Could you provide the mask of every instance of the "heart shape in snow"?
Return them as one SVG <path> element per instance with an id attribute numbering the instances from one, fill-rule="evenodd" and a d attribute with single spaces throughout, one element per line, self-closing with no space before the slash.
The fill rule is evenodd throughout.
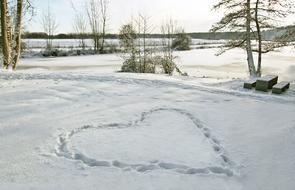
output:
<path id="1" fill-rule="evenodd" d="M 87 126 L 74 130 L 69 133 L 60 135 L 56 149 L 56 155 L 69 159 L 80 161 L 90 167 L 114 167 L 126 170 L 135 170 L 139 172 L 144 172 L 156 170 L 169 170 L 185 174 L 221 174 L 231 176 L 235 173 L 231 170 L 233 164 L 226 155 L 224 149 L 220 144 L 218 140 L 212 136 L 209 129 L 203 126 L 201 122 L 191 114 L 183 110 L 174 109 L 161 108 L 142 113 L 140 119 L 129 124 L 112 124 L 104 126 Z"/>

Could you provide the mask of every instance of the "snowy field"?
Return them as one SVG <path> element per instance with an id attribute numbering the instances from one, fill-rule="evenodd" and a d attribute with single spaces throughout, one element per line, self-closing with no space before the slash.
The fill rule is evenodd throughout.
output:
<path id="1" fill-rule="evenodd" d="M 295 186 L 295 89 L 295 76 L 294 49 L 287 48 L 267 55 L 264 60 L 264 74 L 280 74 L 280 80 L 291 80 L 291 89 L 285 94 L 281 96 L 244 90 L 242 84 L 247 75 L 247 69 L 244 52 L 236 49 L 220 57 L 215 57 L 216 49 L 195 50 L 186 52 L 178 52 L 178 63 L 190 76 L 186 77 L 145 74 L 131 74 L 117 73 L 122 62 L 117 55 L 104 55 L 79 57 L 22 59 L 18 72 L 0 71 L 0 190 L 50 190 L 54 189 L 69 190 L 191 190 L 293 190 Z"/>

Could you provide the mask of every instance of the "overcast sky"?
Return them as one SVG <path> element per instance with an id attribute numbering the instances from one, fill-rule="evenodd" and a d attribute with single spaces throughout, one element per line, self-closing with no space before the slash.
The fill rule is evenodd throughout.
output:
<path id="1" fill-rule="evenodd" d="M 156 29 L 165 19 L 172 18 L 177 20 L 178 25 L 184 27 L 187 32 L 204 31 L 208 31 L 213 23 L 218 19 L 218 13 L 212 12 L 211 10 L 212 6 L 216 0 L 144 0 L 110 0 L 109 11 L 109 24 L 108 29 L 110 33 L 116 33 L 121 25 L 127 23 L 131 18 L 136 16 L 139 13 L 143 13 L 151 18 L 151 23 Z M 27 29 L 30 31 L 42 31 L 40 21 L 40 17 L 42 16 L 42 12 L 46 10 L 49 4 L 57 19 L 59 25 L 58 30 L 59 33 L 66 32 L 73 32 L 73 15 L 74 13 L 71 6 L 71 0 L 33 0 L 37 15 L 33 20 L 33 21 L 27 24 Z M 72 0 L 76 5 L 76 6 L 82 10 L 84 9 L 84 4 L 87 0 Z"/>
<path id="2" fill-rule="evenodd" d="M 222 12 L 217 13 L 211 10 L 213 5 L 219 0 L 110 0 L 109 9 L 109 19 L 108 33 L 117 33 L 120 26 L 127 23 L 132 17 L 136 17 L 137 13 L 142 13 L 150 17 L 151 17 L 151 24 L 156 28 L 166 19 L 172 18 L 177 20 L 178 25 L 184 27 L 187 32 L 205 32 L 209 30 L 212 25 L 222 16 Z M 57 19 L 58 25 L 58 33 L 64 33 L 73 32 L 73 16 L 74 12 L 71 6 L 71 1 L 74 1 L 76 7 L 83 11 L 86 0 L 33 0 L 37 15 L 31 22 L 27 24 L 27 30 L 36 32 L 42 30 L 40 22 L 42 14 L 47 8 L 49 3 L 50 6 Z M 157 29 L 153 32 L 158 32 Z"/>

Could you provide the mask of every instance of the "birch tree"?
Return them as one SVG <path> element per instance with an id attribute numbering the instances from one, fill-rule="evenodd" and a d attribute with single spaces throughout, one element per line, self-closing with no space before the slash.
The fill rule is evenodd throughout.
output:
<path id="1" fill-rule="evenodd" d="M 85 36 L 87 32 L 88 27 L 87 26 L 87 18 L 85 16 L 84 12 L 78 9 L 73 1 L 71 1 L 71 5 L 74 12 L 73 27 L 74 30 L 77 35 L 78 33 L 78 38 L 80 42 L 79 41 L 80 46 L 84 51 L 86 47 Z"/>
<path id="2" fill-rule="evenodd" d="M 2 0 L 1 3 L 1 32 L 2 42 L 3 60 L 3 68 L 8 69 L 11 59 L 11 43 L 9 38 L 10 34 L 9 30 L 9 26 L 8 7 L 7 0 Z"/>
<path id="3" fill-rule="evenodd" d="M 21 31 L 22 25 L 23 11 L 25 4 L 24 0 L 18 0 L 11 3 L 15 3 L 16 9 L 12 9 L 16 11 L 9 12 L 9 8 L 8 3 L 10 3 L 6 0 L 1 0 L 0 10 L 1 12 L 1 32 L 2 44 L 3 64 L 3 68 L 7 70 L 10 66 L 13 70 L 16 70 L 20 55 L 21 51 Z M 12 22 L 12 18 L 15 18 L 15 22 Z"/>
<path id="4" fill-rule="evenodd" d="M 101 44 L 100 53 L 104 53 L 105 42 L 106 34 L 106 30 L 108 18 L 108 11 L 109 1 L 107 0 L 100 0 L 100 6 L 101 22 L 102 27 L 101 38 L 101 42 L 102 40 Z"/>
<path id="5" fill-rule="evenodd" d="M 14 32 L 13 49 L 12 66 L 14 70 L 15 70 L 19 61 L 19 59 L 21 51 L 21 30 L 22 26 L 23 10 L 23 0 L 17 0 L 17 6 L 15 26 Z"/>
<path id="6" fill-rule="evenodd" d="M 105 44 L 106 32 L 107 28 L 108 16 L 109 0 L 88 0 L 86 3 L 86 10 L 91 30 L 92 37 L 94 45 L 94 51 L 97 53 L 104 53 L 105 51 Z"/>
<path id="7" fill-rule="evenodd" d="M 99 53 L 100 45 L 100 5 L 99 0 L 89 0 L 86 4 L 86 9 L 89 21 L 89 23 L 91 30 L 92 37 L 94 45 L 94 51 L 97 53 Z"/>
<path id="8" fill-rule="evenodd" d="M 85 40 L 85 36 L 87 29 L 87 23 L 85 18 L 83 14 L 81 13 L 76 13 L 74 17 L 74 21 L 73 26 L 74 30 L 77 34 L 80 42 L 79 41 L 80 47 L 84 50 L 85 50 L 86 44 Z"/>
<path id="9" fill-rule="evenodd" d="M 49 51 L 50 50 L 52 49 L 52 45 L 54 34 L 56 33 L 58 26 L 55 16 L 52 12 L 51 9 L 51 8 L 48 4 L 47 10 L 43 13 L 41 21 L 41 24 L 43 28 L 43 30 L 47 35 L 46 43 L 46 47 Z"/>

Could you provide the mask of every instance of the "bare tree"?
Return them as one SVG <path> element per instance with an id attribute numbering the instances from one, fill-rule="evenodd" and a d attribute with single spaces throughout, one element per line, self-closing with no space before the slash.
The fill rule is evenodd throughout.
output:
<path id="1" fill-rule="evenodd" d="M 255 7 L 255 21 L 257 32 L 258 48 L 258 57 L 257 70 L 256 72 L 257 76 L 261 76 L 261 71 L 262 55 L 262 40 L 261 27 L 261 23 L 259 21 L 259 8 L 260 0 L 256 0 Z"/>
<path id="2" fill-rule="evenodd" d="M 251 10 L 251 0 L 247 0 L 245 5 L 246 19 L 246 40 L 246 46 L 247 56 L 248 64 L 250 75 L 250 76 L 255 77 L 257 76 L 256 70 L 254 62 L 251 39 L 251 23 L 252 19 Z"/>
<path id="3" fill-rule="evenodd" d="M 254 51 L 258 53 L 257 70 L 256 72 L 257 76 L 261 76 L 262 55 L 263 53 L 267 53 L 274 50 L 275 48 L 280 47 L 286 44 L 281 43 L 281 41 L 274 41 L 270 43 L 268 41 L 267 43 L 263 43 L 262 34 L 261 30 L 264 29 L 269 29 L 277 27 L 278 25 L 274 24 L 279 20 L 283 19 L 288 16 L 288 15 L 293 13 L 292 9 L 294 8 L 294 3 L 293 5 L 292 1 L 286 0 L 283 1 L 279 0 L 255 0 L 253 8 L 254 10 L 254 19 L 256 27 L 256 38 L 258 42 L 258 46 L 257 51 L 255 48 Z"/>
<path id="4" fill-rule="evenodd" d="M 73 27 L 74 31 L 78 34 L 78 37 L 80 41 L 80 47 L 84 50 L 86 46 L 85 37 L 87 30 L 87 22 L 84 14 L 76 8 L 73 2 L 71 0 L 71 4 L 73 9 L 75 13 L 74 16 Z"/>
<path id="5" fill-rule="evenodd" d="M 161 31 L 164 37 L 162 40 L 163 50 L 163 57 L 162 66 L 165 74 L 167 74 L 172 75 L 176 65 L 174 63 L 174 58 L 175 60 L 174 54 L 174 50 L 172 47 L 173 40 L 176 33 L 176 21 L 170 18 L 169 20 L 164 23 L 161 27 Z"/>
<path id="6" fill-rule="evenodd" d="M 100 5 L 99 0 L 89 0 L 86 4 L 86 8 L 88 17 L 91 30 L 94 46 L 94 51 L 97 53 L 99 53 L 100 45 Z"/>
<path id="7" fill-rule="evenodd" d="M 105 42 L 106 34 L 106 30 L 108 19 L 108 12 L 109 0 L 100 0 L 100 9 L 102 30 L 101 35 L 101 44 L 100 53 L 104 53 Z"/>
<path id="8" fill-rule="evenodd" d="M 46 46 L 47 49 L 52 49 L 52 43 L 55 32 L 56 33 L 58 26 L 55 16 L 52 12 L 50 7 L 48 3 L 48 6 L 46 12 L 45 10 L 42 16 L 41 23 L 44 31 L 47 35 Z"/>
<path id="9" fill-rule="evenodd" d="M 175 58 L 174 54 L 173 41 L 175 37 L 179 30 L 177 28 L 177 22 L 174 20 L 170 18 L 170 19 L 162 24 L 161 28 L 161 32 L 164 37 L 163 36 L 162 43 L 163 49 L 162 54 L 163 52 L 163 57 L 160 63 L 161 64 L 165 74 L 167 74 L 172 75 L 174 71 L 175 70 L 182 75 L 186 75 L 183 73 L 182 73 L 175 63 Z"/>
<path id="10" fill-rule="evenodd" d="M 22 26 L 23 10 L 23 0 L 17 0 L 17 4 L 16 19 L 15 27 L 14 31 L 13 54 L 13 59 L 12 66 L 14 70 L 16 69 L 19 59 L 21 51 L 21 30 Z"/>
<path id="11" fill-rule="evenodd" d="M 11 59 L 11 47 L 10 40 L 11 36 L 10 24 L 10 19 L 8 15 L 8 9 L 7 0 L 2 0 L 1 3 L 1 29 L 2 39 L 3 63 L 3 67 L 6 69 L 8 69 Z"/>
<path id="12" fill-rule="evenodd" d="M 266 53 L 273 50 L 277 47 L 282 46 L 275 42 L 268 43 L 263 43 L 262 33 L 262 29 L 266 29 L 273 28 L 276 26 L 275 24 L 279 18 L 283 18 L 290 14 L 293 6 L 292 2 L 288 0 L 221 0 L 218 4 L 214 6 L 214 9 L 225 9 L 226 13 L 224 17 L 210 30 L 214 32 L 222 30 L 228 30 L 236 32 L 241 32 L 241 36 L 240 39 L 231 41 L 227 44 L 227 48 L 222 51 L 222 53 L 227 50 L 238 47 L 246 49 L 247 54 L 247 58 L 250 76 L 253 77 L 261 76 L 262 53 Z M 253 56 L 253 52 L 258 52 L 257 70 L 256 68 Z M 253 47 L 252 40 L 256 39 L 258 43 L 257 49 Z"/>
<path id="13" fill-rule="evenodd" d="M 238 47 L 245 47 L 247 54 L 247 59 L 250 76 L 254 77 L 256 76 L 256 72 L 253 55 L 251 39 L 252 30 L 251 25 L 252 18 L 251 11 L 251 0 L 220 0 L 220 2 L 214 6 L 215 10 L 221 9 L 225 9 L 226 12 L 224 16 L 218 23 L 214 25 L 211 31 L 215 32 L 223 30 L 228 30 L 238 32 L 243 32 L 243 36 L 238 40 L 230 41 L 227 45 L 228 48 L 223 51 L 224 51 Z"/>
<path id="14" fill-rule="evenodd" d="M 96 53 L 104 53 L 105 51 L 105 42 L 107 26 L 108 18 L 108 14 L 109 0 L 88 0 L 86 3 L 86 10 L 92 35 L 94 45 L 94 49 Z"/>
<path id="15" fill-rule="evenodd" d="M 74 17 L 74 22 L 73 26 L 75 31 L 78 35 L 78 37 L 80 41 L 80 46 L 84 51 L 86 46 L 85 37 L 87 29 L 87 23 L 85 18 L 83 14 L 81 13 L 76 13 Z"/>
<path id="16" fill-rule="evenodd" d="M 152 25 L 150 25 L 150 17 L 147 17 L 149 16 L 143 14 L 139 14 L 137 20 L 135 20 L 136 26 L 137 24 L 138 45 L 139 49 L 138 51 L 139 57 L 142 59 L 139 59 L 141 63 L 140 64 L 140 72 L 146 72 L 148 62 L 150 62 L 149 58 L 153 52 L 152 48 L 150 47 L 148 47 L 147 40 L 147 36 L 151 33 L 153 29 Z"/>
<path id="17" fill-rule="evenodd" d="M 18 62 L 19 62 L 19 58 L 21 51 L 21 37 L 22 21 L 25 3 L 29 3 L 29 1 L 19 0 L 15 1 L 16 5 L 15 3 L 16 8 L 12 7 L 9 7 L 14 11 L 9 11 L 8 2 L 7 0 L 2 0 L 1 3 L 0 9 L 1 13 L 1 33 L 2 43 L 3 49 L 2 47 L 3 59 L 3 68 L 7 69 L 11 66 L 13 70 L 16 70 Z M 12 18 L 14 18 L 14 22 L 12 22 Z"/>

